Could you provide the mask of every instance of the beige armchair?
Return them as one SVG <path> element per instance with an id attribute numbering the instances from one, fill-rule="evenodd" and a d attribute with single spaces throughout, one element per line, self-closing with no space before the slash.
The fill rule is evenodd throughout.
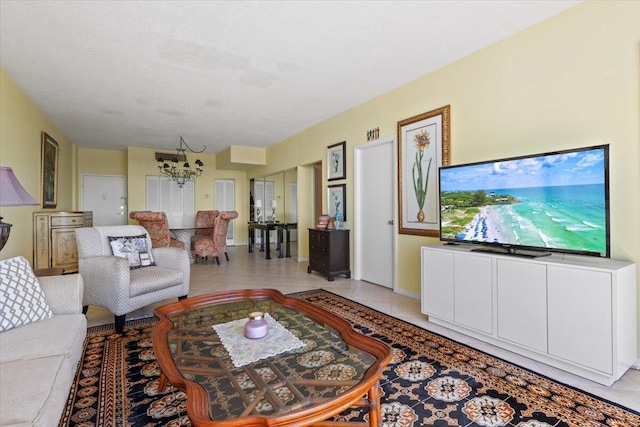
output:
<path id="1" fill-rule="evenodd" d="M 142 307 L 171 298 L 184 298 L 188 295 L 190 279 L 190 264 L 186 250 L 173 247 L 152 248 L 150 236 L 144 227 L 136 225 L 126 225 L 122 226 L 104 226 L 81 228 L 75 229 L 78 251 L 79 271 L 84 281 L 84 292 L 83 305 L 85 309 L 90 305 L 101 306 L 114 314 L 116 333 L 123 333 L 126 314 Z M 147 244 L 156 265 L 130 269 L 130 261 L 126 258 L 114 256 L 108 237 L 142 236 L 146 236 Z"/>

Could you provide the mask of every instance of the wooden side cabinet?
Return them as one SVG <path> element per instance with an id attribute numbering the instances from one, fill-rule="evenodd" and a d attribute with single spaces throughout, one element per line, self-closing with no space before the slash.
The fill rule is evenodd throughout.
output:
<path id="1" fill-rule="evenodd" d="M 65 212 L 55 211 L 47 212 L 33 212 L 34 240 L 34 269 L 46 269 L 55 268 L 64 269 L 65 273 L 78 272 L 78 262 L 77 247 L 75 237 L 75 228 L 92 226 L 92 212 L 88 211 Z"/>
<path id="2" fill-rule="evenodd" d="M 344 274 L 347 278 L 351 278 L 350 263 L 350 257 L 349 230 L 333 230 L 309 229 L 309 259 L 308 274 L 314 270 L 324 275 L 326 275 L 329 281 L 333 281 L 335 275 Z"/>

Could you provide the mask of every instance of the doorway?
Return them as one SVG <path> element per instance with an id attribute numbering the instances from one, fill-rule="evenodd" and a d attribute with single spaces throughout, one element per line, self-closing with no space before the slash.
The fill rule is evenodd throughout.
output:
<path id="1" fill-rule="evenodd" d="M 322 165 L 321 163 L 317 163 L 312 165 L 313 169 L 313 213 L 314 215 L 313 220 L 313 224 L 318 224 L 319 218 L 322 214 L 322 204 L 323 186 Z"/>
<path id="2" fill-rule="evenodd" d="M 395 288 L 395 279 L 394 268 L 395 264 L 394 201 L 394 186 L 395 138 L 390 137 L 378 141 L 355 146 L 354 167 L 355 180 L 354 185 L 355 218 L 354 225 L 355 238 L 354 253 L 354 279 L 363 280 L 390 288 Z"/>
<path id="3" fill-rule="evenodd" d="M 85 211 L 93 211 L 93 226 L 124 225 L 128 224 L 127 209 L 127 180 L 125 176 L 115 175 L 99 175 L 83 174 L 81 178 L 81 190 L 82 194 L 81 209 Z"/>

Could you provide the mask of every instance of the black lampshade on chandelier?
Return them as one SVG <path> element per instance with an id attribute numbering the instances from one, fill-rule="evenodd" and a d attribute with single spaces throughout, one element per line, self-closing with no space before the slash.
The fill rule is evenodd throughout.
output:
<path id="1" fill-rule="evenodd" d="M 158 167 L 161 175 L 167 177 L 171 180 L 176 182 L 179 188 L 182 188 L 185 183 L 202 175 L 204 165 L 198 158 L 195 162 L 195 169 L 192 169 L 187 160 L 185 146 L 187 150 L 193 153 L 201 153 L 206 149 L 206 145 L 201 151 L 192 150 L 180 135 L 180 146 L 177 150 L 177 152 L 171 160 L 167 160 L 163 158 L 158 158 Z M 184 161 L 184 162 L 180 167 L 179 162 Z M 169 165 L 169 161 L 172 163 Z"/>

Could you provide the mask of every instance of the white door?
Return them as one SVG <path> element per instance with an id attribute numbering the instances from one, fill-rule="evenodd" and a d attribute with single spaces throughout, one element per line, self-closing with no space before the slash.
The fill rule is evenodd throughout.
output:
<path id="1" fill-rule="evenodd" d="M 93 211 L 93 225 L 97 226 L 118 225 L 126 225 L 128 221 L 127 212 L 127 181 L 125 176 L 109 175 L 95 175 L 83 174 L 81 179 L 82 183 L 81 188 L 82 196 L 81 209 L 85 211 Z"/>
<path id="2" fill-rule="evenodd" d="M 376 142 L 356 145 L 355 150 L 355 178 L 354 185 L 355 215 L 355 278 L 367 281 L 390 288 L 394 288 L 394 228 L 393 224 L 394 214 L 394 138 L 388 138 Z"/>
<path id="3" fill-rule="evenodd" d="M 235 181 L 228 179 L 215 179 L 215 204 L 214 209 L 220 211 L 235 211 Z M 232 247 L 235 243 L 234 232 L 234 226 L 235 220 L 230 220 L 227 233 L 227 240 L 226 244 Z"/>

